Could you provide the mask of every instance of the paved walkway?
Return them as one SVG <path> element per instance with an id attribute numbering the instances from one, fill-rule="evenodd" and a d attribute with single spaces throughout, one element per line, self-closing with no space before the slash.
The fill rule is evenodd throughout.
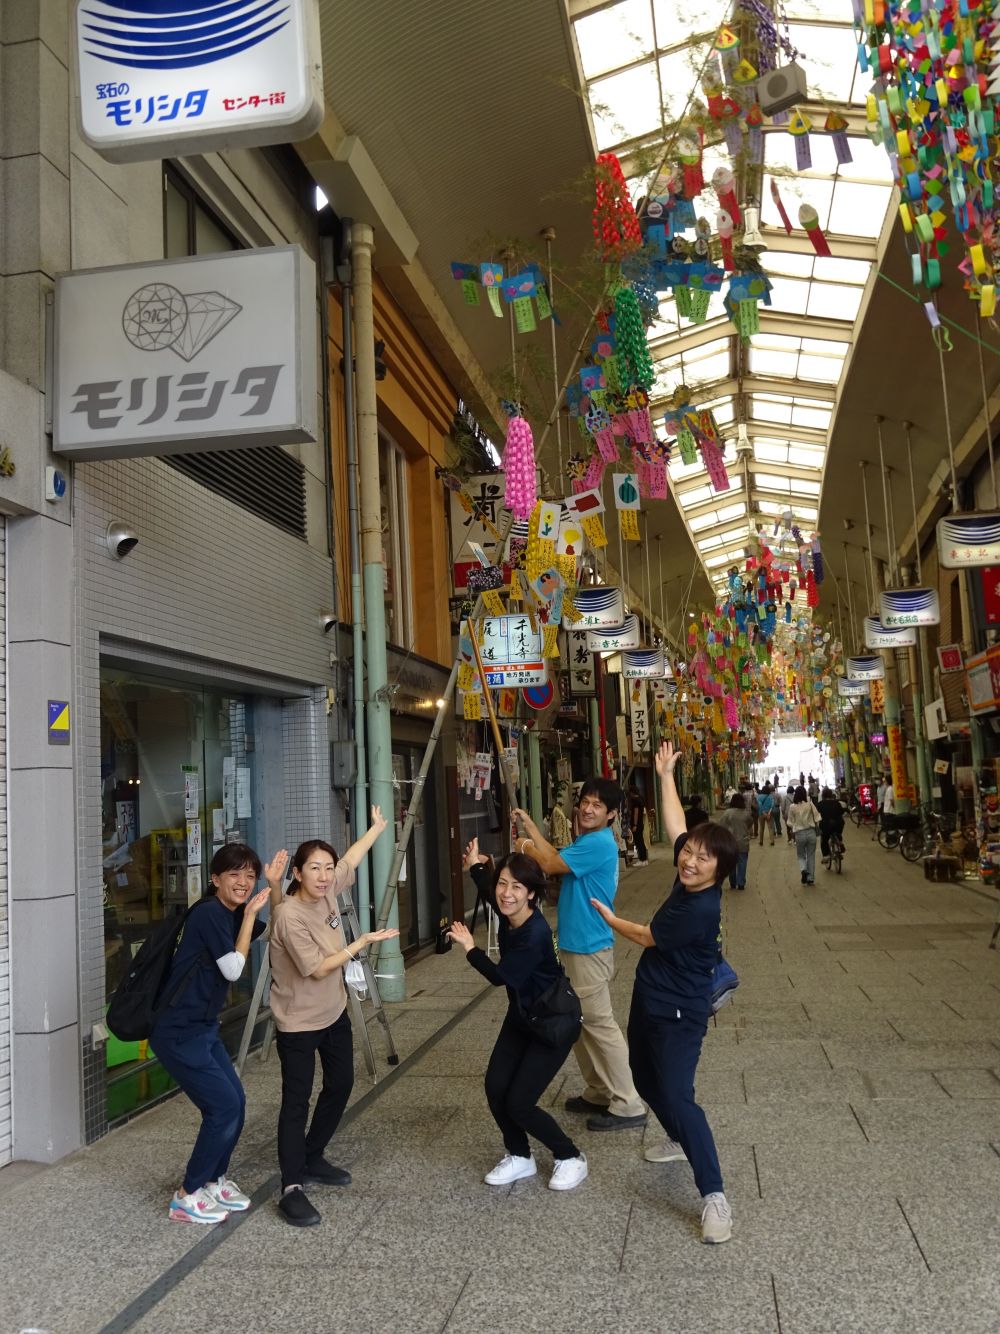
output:
<path id="1" fill-rule="evenodd" d="M 697 1196 L 686 1164 L 652 1165 L 641 1160 L 642 1131 L 581 1135 L 592 1167 L 589 1181 L 565 1196 L 545 1189 L 546 1173 L 506 1190 L 491 1190 L 480 1180 L 500 1154 L 482 1092 L 482 1073 L 505 1003 L 455 952 L 417 965 L 408 973 L 411 996 L 393 1021 L 404 1064 L 373 1091 L 363 1074 L 332 1157 L 352 1168 L 352 1188 L 314 1192 L 324 1224 L 302 1232 L 284 1225 L 274 1206 L 278 1062 L 249 1063 L 249 1116 L 232 1175 L 256 1196 L 254 1210 L 210 1231 L 167 1223 L 166 1205 L 193 1135 L 196 1117 L 184 1098 L 175 1099 L 64 1162 L 5 1187 L 18 1168 L 0 1174 L 0 1220 L 4 1250 L 0 1334 L 32 1327 L 53 1333 L 289 1329 L 299 1334 L 449 1334 L 635 1330 L 792 1334 L 978 1333 L 1000 1328 L 1000 1050 L 1000 953 L 987 951 L 994 897 L 977 884 L 938 885 L 849 827 L 844 873 L 839 878 L 819 867 L 816 887 L 802 887 L 790 847 L 752 847 L 748 891 L 725 896 L 726 952 L 742 976 L 738 996 L 709 1030 L 698 1086 L 718 1141 L 736 1224 L 732 1243 L 713 1248 L 700 1245 Z M 621 900 L 627 915 L 648 918 L 673 878 L 666 854 L 655 850 L 650 868 L 625 872 Z M 620 949 L 615 1003 L 624 1022 L 637 949 Z M 557 1107 L 582 1085 L 571 1057 L 546 1098 Z"/>

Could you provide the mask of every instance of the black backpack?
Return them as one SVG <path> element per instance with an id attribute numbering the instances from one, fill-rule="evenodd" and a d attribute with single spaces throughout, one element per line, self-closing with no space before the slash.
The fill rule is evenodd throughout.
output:
<path id="1" fill-rule="evenodd" d="M 172 916 L 157 924 L 137 952 L 129 970 L 111 998 L 106 1015 L 106 1024 L 113 1035 L 121 1041 L 135 1041 L 149 1038 L 159 1017 L 178 997 L 203 959 L 195 957 L 184 973 L 167 983 L 178 942 L 188 918 L 203 900 L 199 900 L 181 915 Z"/>

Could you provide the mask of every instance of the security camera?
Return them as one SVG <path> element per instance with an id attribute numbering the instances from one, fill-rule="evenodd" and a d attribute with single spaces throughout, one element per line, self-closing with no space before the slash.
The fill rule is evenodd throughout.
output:
<path id="1" fill-rule="evenodd" d="M 337 618 L 336 614 L 330 611 L 322 611 L 319 615 L 319 623 L 324 634 L 329 633 L 332 628 L 337 624 Z"/>
<path id="2" fill-rule="evenodd" d="M 106 532 L 106 542 L 110 555 L 117 559 L 122 559 L 130 553 L 139 542 L 139 538 L 126 524 L 119 522 L 110 522 Z"/>

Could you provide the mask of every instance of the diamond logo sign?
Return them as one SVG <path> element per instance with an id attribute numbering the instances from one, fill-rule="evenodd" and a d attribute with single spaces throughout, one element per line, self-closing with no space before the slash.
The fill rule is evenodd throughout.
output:
<path id="1" fill-rule="evenodd" d="M 192 360 L 243 308 L 218 292 L 200 292 L 185 296 L 177 288 L 165 283 L 151 283 L 139 289 L 130 296 L 123 310 L 122 321 L 123 331 L 131 344 L 142 351 L 152 352 L 171 349 L 186 361 Z"/>

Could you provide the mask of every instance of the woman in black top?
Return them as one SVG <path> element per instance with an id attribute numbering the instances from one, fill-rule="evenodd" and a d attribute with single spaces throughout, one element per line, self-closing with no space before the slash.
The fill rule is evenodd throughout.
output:
<path id="1" fill-rule="evenodd" d="M 630 1064 L 637 1091 L 657 1116 L 668 1136 L 667 1145 L 646 1150 L 648 1161 L 689 1161 L 702 1199 L 702 1237 L 707 1244 L 729 1241 L 732 1230 L 732 1212 L 726 1197 L 715 1143 L 704 1112 L 695 1100 L 695 1074 L 711 1010 L 712 973 L 718 958 L 722 883 L 737 861 L 737 844 L 730 830 L 709 821 L 688 832 L 673 773 L 677 757 L 670 742 L 664 742 L 656 755 L 656 769 L 660 778 L 664 826 L 673 843 L 678 876 L 670 895 L 647 925 L 624 920 L 596 898 L 590 901 L 611 927 L 627 939 L 645 947 L 637 968 L 628 1028 Z"/>
<path id="2" fill-rule="evenodd" d="M 499 965 L 477 946 L 464 922 L 454 922 L 447 935 L 465 950 L 469 963 L 495 986 L 506 985 L 509 1005 L 487 1067 L 484 1086 L 490 1110 L 503 1135 L 506 1155 L 484 1179 L 488 1185 L 504 1185 L 536 1175 L 537 1169 L 527 1135 L 542 1142 L 553 1153 L 554 1169 L 548 1184 L 552 1190 L 569 1190 L 581 1183 L 588 1174 L 587 1160 L 552 1117 L 536 1104 L 569 1055 L 575 1036 L 559 1047 L 548 1046 L 526 1030 L 520 1011 L 531 1006 L 561 975 L 550 927 L 538 907 L 543 897 L 546 878 L 536 862 L 523 854 L 512 854 L 491 874 L 490 859 L 480 854 L 475 838 L 467 847 L 463 864 L 471 873 L 481 898 L 499 917 Z"/>
<path id="3" fill-rule="evenodd" d="M 825 786 L 817 808 L 821 817 L 820 828 L 821 852 L 824 862 L 829 866 L 830 856 L 829 836 L 835 833 L 842 837 L 845 823 L 844 809 L 841 803 L 829 788 Z"/>

